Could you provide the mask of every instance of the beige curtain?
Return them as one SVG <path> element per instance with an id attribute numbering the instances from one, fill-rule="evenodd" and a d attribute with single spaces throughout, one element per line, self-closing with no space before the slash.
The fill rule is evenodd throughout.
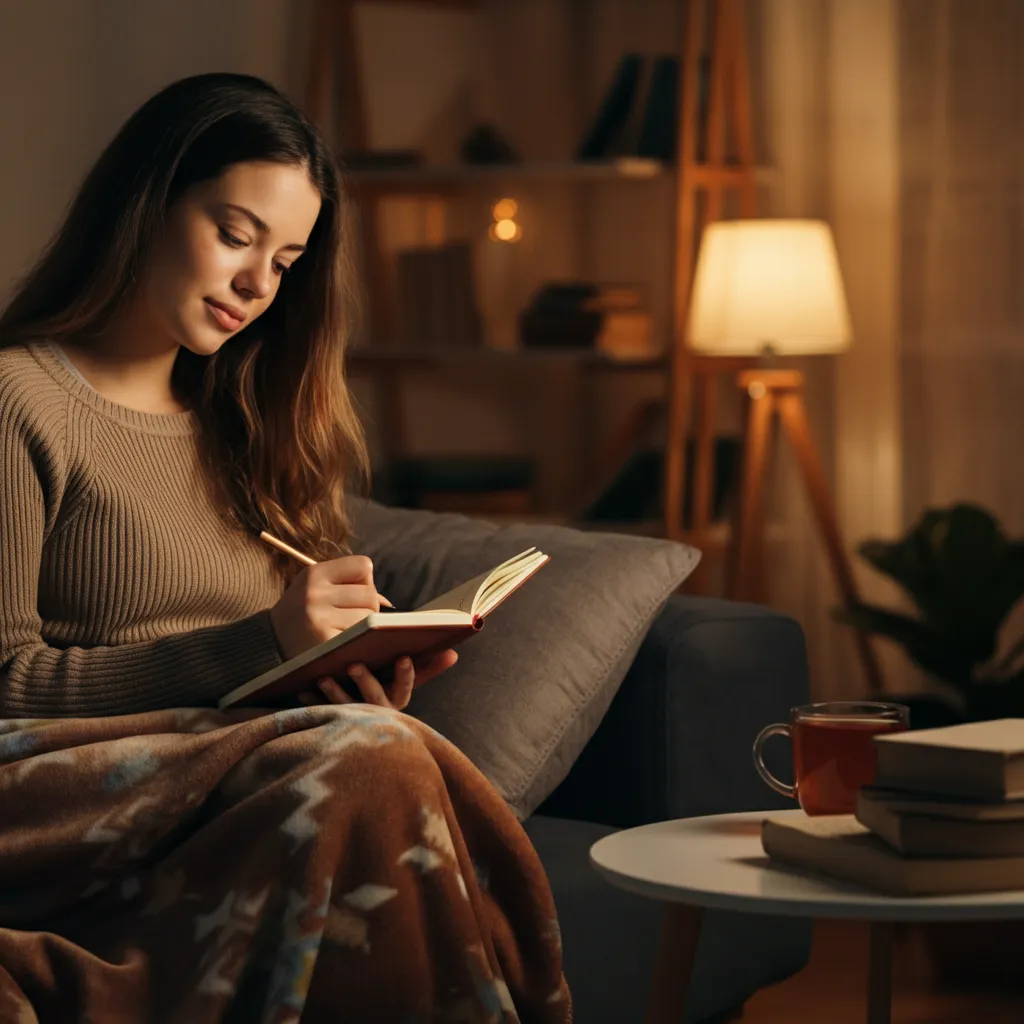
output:
<path id="1" fill-rule="evenodd" d="M 1020 453 L 1024 446 L 1024 139 L 1024 5 L 1018 0 L 904 0 L 900 7 L 900 71 L 902 227 L 901 279 L 902 319 L 902 409 L 905 438 L 904 489 L 909 517 L 926 507 L 970 499 L 989 507 L 1011 531 L 1024 532 L 1024 475 L 1020 470 Z"/>
<path id="2" fill-rule="evenodd" d="M 927 507 L 968 499 L 989 507 L 1012 533 L 1024 531 L 1024 480 L 1017 468 L 1024 435 L 1024 288 L 1024 195 L 1024 2 L 1013 0 L 776 0 L 761 8 L 762 85 L 768 155 L 779 174 L 769 210 L 774 215 L 825 216 L 835 229 L 854 320 L 855 344 L 849 355 L 806 367 L 812 418 L 850 547 L 867 535 L 896 536 Z M 783 457 L 778 478 L 779 540 L 772 550 L 772 603 L 797 617 L 807 633 L 813 684 L 819 698 L 857 693 L 863 682 L 847 635 L 827 619 L 836 594 L 791 464 Z M 880 643 L 890 690 L 921 684 L 898 649 Z M 896 590 L 861 565 L 858 576 L 867 597 L 891 605 L 902 600 Z"/>
<path id="3" fill-rule="evenodd" d="M 854 328 L 854 345 L 846 355 L 802 360 L 812 430 L 832 492 L 848 551 L 866 536 L 891 534 L 900 528 L 899 439 L 896 273 L 898 214 L 894 0 L 775 0 L 752 10 L 759 41 L 761 97 L 766 159 L 776 175 L 763 215 L 825 218 L 835 232 Z M 818 527 L 787 447 L 777 447 L 774 542 L 768 533 L 770 599 L 774 606 L 796 617 L 807 636 L 813 698 L 823 700 L 863 694 L 866 680 L 850 632 L 831 617 L 839 599 Z M 854 569 L 864 597 L 886 603 L 896 599 L 891 587 L 855 559 Z M 885 674 L 891 685 L 903 674 L 898 652 L 882 650 Z"/>

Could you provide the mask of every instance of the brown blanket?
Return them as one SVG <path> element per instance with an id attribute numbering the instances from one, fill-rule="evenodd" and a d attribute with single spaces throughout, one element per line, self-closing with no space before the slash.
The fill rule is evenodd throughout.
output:
<path id="1" fill-rule="evenodd" d="M 553 900 L 540 863 L 515 817 L 471 763 L 435 731 L 400 713 L 364 705 L 324 706 L 274 712 L 177 710 L 98 719 L 0 720 L 0 1020 L 14 1024 L 156 1022 L 401 1022 L 567 1022 L 572 1019 Z"/>

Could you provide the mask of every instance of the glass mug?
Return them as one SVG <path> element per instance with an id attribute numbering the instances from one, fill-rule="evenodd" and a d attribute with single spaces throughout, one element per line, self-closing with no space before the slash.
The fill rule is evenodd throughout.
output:
<path id="1" fill-rule="evenodd" d="M 762 779 L 779 793 L 797 800 L 807 815 L 844 814 L 853 812 L 859 787 L 873 783 L 876 770 L 876 754 L 872 737 L 879 734 L 905 731 L 909 725 L 909 708 L 900 704 L 881 702 L 826 702 L 791 708 L 789 724 L 772 724 L 761 730 L 753 745 L 754 763 Z M 794 785 L 789 785 L 775 778 L 762 761 L 764 741 L 776 735 L 789 735 L 793 746 Z"/>

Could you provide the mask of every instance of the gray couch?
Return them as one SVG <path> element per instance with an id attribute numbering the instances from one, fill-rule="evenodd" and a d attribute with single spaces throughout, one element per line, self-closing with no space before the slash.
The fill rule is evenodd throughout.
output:
<path id="1" fill-rule="evenodd" d="M 788 708 L 807 701 L 808 687 L 803 635 L 795 621 L 760 607 L 692 597 L 673 597 L 652 626 L 600 727 L 577 760 L 568 777 L 524 824 L 548 872 L 559 912 L 563 936 L 565 968 L 579 1024 L 631 1024 L 644 1019 L 662 910 L 657 903 L 616 889 L 597 876 L 587 860 L 590 846 L 599 838 L 619 828 L 685 816 L 786 806 L 757 776 L 750 757 L 753 740 L 762 725 L 786 720 Z M 720 1019 L 758 989 L 799 971 L 808 962 L 811 934 L 809 921 L 713 911 L 706 914 L 685 1021 Z"/>
<path id="2" fill-rule="evenodd" d="M 551 565 L 496 614 L 497 622 L 461 647 L 459 665 L 414 695 L 408 710 L 452 740 L 486 773 L 524 823 L 550 877 L 562 928 L 565 967 L 580 1024 L 630 1024 L 644 1020 L 662 907 L 616 889 L 599 877 L 588 862 L 591 843 L 617 828 L 685 816 L 785 806 L 757 776 L 750 751 L 757 731 L 807 700 L 807 672 L 802 631 L 793 620 L 756 606 L 672 595 L 698 560 L 695 550 L 654 538 L 592 533 L 536 523 L 499 526 L 459 516 L 385 507 L 369 501 L 355 506 L 355 549 L 373 557 L 377 585 L 398 607 L 411 608 L 534 544 L 552 556 Z M 802 968 L 809 955 L 810 923 L 714 912 L 706 915 L 686 1020 L 703 1021 L 739 1005 L 753 992 Z M 768 747 L 769 760 L 788 755 L 782 743 Z M 769 765 L 786 778 L 785 764 Z"/>

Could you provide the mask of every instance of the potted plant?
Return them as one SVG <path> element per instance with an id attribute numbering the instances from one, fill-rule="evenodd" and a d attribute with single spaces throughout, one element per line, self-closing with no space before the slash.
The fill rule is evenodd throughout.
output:
<path id="1" fill-rule="evenodd" d="M 983 508 L 967 503 L 926 511 L 908 532 L 897 541 L 869 540 L 859 545 L 858 553 L 880 572 L 894 580 L 912 600 L 917 614 L 908 615 L 863 602 L 837 610 L 836 617 L 858 629 L 887 637 L 902 646 L 910 660 L 924 670 L 932 684 L 932 694 L 895 697 L 910 707 L 910 728 L 925 728 L 972 720 L 1024 716 L 1024 637 L 1017 638 L 1004 655 L 997 652 L 1007 616 L 1024 594 L 1024 542 L 1007 537 L 997 520 Z M 982 924 L 928 925 L 923 931 L 935 978 L 952 985 L 1021 985 L 1019 950 L 1024 943 L 1023 922 L 991 922 Z"/>
<path id="2" fill-rule="evenodd" d="M 947 508 L 926 510 L 912 528 L 898 541 L 866 540 L 857 550 L 875 569 L 894 580 L 913 601 L 917 614 L 905 614 L 863 602 L 836 610 L 837 618 L 859 629 L 887 637 L 902 646 L 909 658 L 927 674 L 934 688 L 931 696 L 899 698 L 911 706 L 911 728 L 1001 717 L 1024 717 L 1024 635 L 1004 655 L 998 656 L 999 641 L 1007 616 L 1024 594 L 1024 541 L 1008 538 L 995 518 L 983 508 L 963 502 Z"/>

